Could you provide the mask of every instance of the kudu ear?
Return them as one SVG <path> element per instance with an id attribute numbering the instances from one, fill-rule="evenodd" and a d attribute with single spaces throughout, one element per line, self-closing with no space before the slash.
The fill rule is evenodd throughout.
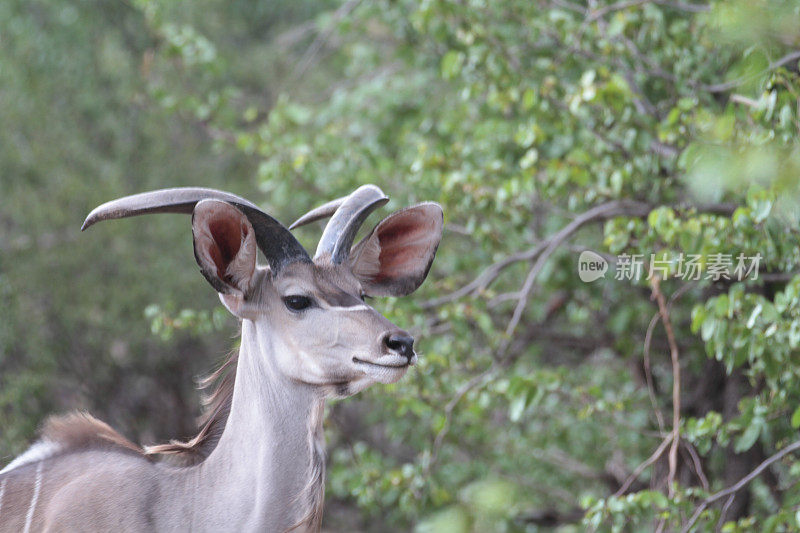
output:
<path id="1" fill-rule="evenodd" d="M 350 255 L 350 264 L 353 274 L 359 279 L 366 294 L 370 296 L 401 296 L 409 294 L 419 287 L 427 276 L 441 238 L 443 223 L 443 211 L 439 204 L 428 202 L 397 211 L 376 225 L 372 232 L 353 248 Z"/>
<path id="2" fill-rule="evenodd" d="M 242 302 L 250 293 L 256 264 L 257 248 L 253 227 L 245 215 L 238 209 L 227 202 L 216 200 L 202 200 L 195 206 L 192 217 L 192 226 L 195 258 L 204 276 L 219 293 L 222 301 L 234 315 L 238 315 Z"/>

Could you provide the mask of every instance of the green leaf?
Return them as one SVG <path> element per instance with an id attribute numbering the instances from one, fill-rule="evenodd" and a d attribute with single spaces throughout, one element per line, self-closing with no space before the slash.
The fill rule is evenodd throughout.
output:
<path id="1" fill-rule="evenodd" d="M 746 324 L 747 329 L 752 329 L 756 319 L 760 315 L 763 308 L 761 303 L 758 303 L 753 310 L 750 315 Z"/>
<path id="2" fill-rule="evenodd" d="M 509 419 L 513 422 L 518 422 L 520 419 L 525 409 L 526 405 L 526 399 L 525 395 L 521 395 L 514 398 L 511 403 L 509 407 Z"/>
<path id="3" fill-rule="evenodd" d="M 701 336 L 702 340 L 708 342 L 713 336 L 717 326 L 717 320 L 711 317 L 707 317 L 702 323 L 701 332 Z"/>
<path id="4" fill-rule="evenodd" d="M 762 428 L 762 424 L 758 419 L 754 419 L 741 436 L 737 440 L 734 447 L 734 451 L 737 453 L 741 453 L 750 449 L 755 443 L 761 434 Z"/>
<path id="5" fill-rule="evenodd" d="M 795 429 L 800 428 L 800 406 L 798 406 L 793 413 L 791 419 L 791 426 Z"/>
<path id="6" fill-rule="evenodd" d="M 446 79 L 451 79 L 456 77 L 460 73 L 464 59 L 464 55 L 462 52 L 455 50 L 450 50 L 442 57 L 441 64 L 441 70 L 442 76 Z"/>

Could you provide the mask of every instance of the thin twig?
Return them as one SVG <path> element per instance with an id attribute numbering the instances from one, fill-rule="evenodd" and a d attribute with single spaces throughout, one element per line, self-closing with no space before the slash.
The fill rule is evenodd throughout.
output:
<path id="1" fill-rule="evenodd" d="M 586 22 L 590 22 L 604 16 L 613 11 L 623 10 L 630 7 L 634 7 L 646 4 L 654 4 L 681 10 L 692 12 L 702 12 L 707 11 L 711 8 L 707 5 L 695 4 L 680 2 L 672 2 L 664 0 L 625 0 L 609 5 L 592 11 Z"/>
<path id="2" fill-rule="evenodd" d="M 775 61 L 769 64 L 767 68 L 757 73 L 723 83 L 711 85 L 701 85 L 700 89 L 713 93 L 724 92 L 737 87 L 749 80 L 765 74 L 795 60 L 800 59 L 800 49 L 787 54 Z"/>
<path id="3" fill-rule="evenodd" d="M 699 455 L 697 451 L 693 445 L 687 441 L 685 441 L 681 444 L 683 444 L 685 448 L 688 452 L 692 460 L 694 467 L 695 472 L 699 479 L 704 490 L 708 490 L 710 485 L 706 475 L 703 470 L 701 461 Z"/>
<path id="4" fill-rule="evenodd" d="M 647 97 L 635 78 L 635 73 L 621 58 L 615 57 L 614 61 L 621 71 L 622 74 L 632 91 L 633 102 L 639 114 L 648 115 L 659 121 L 661 117 L 657 109 Z M 602 17 L 605 13 L 605 8 L 596 8 L 597 2 L 594 0 L 588 0 L 592 13 L 602 13 L 598 16 L 589 15 L 585 21 L 583 26 L 595 21 L 602 37 L 610 41 L 622 41 L 627 47 L 636 49 L 635 45 L 631 42 L 626 43 L 624 37 L 619 35 L 614 37 L 609 36 L 608 31 L 608 24 Z M 623 8 L 632 5 L 639 5 L 643 3 L 649 3 L 649 0 L 634 0 L 634 2 L 623 1 L 615 5 L 623 5 Z M 636 51 L 632 55 L 637 56 Z"/>
<path id="5" fill-rule="evenodd" d="M 654 386 L 652 376 L 650 361 L 650 348 L 652 339 L 652 335 L 659 318 L 659 314 L 657 311 L 651 319 L 645 334 L 643 353 L 644 351 L 644 369 L 650 402 L 658 424 L 660 432 L 664 433 L 664 419 L 656 399 Z"/>
<path id="6" fill-rule="evenodd" d="M 659 427 L 660 432 L 664 434 L 664 421 L 660 410 L 657 405 L 654 386 L 652 379 L 652 375 L 650 361 L 650 349 L 652 341 L 652 336 L 659 317 L 660 313 L 656 312 L 651 319 L 646 332 L 643 351 L 644 355 L 644 368 L 646 381 L 648 388 L 648 393 Z M 680 297 L 697 284 L 697 282 L 692 282 L 684 285 L 671 296 L 666 308 L 670 311 L 673 305 Z"/>
<path id="7" fill-rule="evenodd" d="M 508 324 L 505 331 L 506 338 L 500 350 L 502 356 L 509 345 L 526 307 L 534 287 L 534 282 L 550 257 L 560 245 L 584 225 L 599 218 L 605 218 L 627 214 L 634 212 L 642 216 L 645 211 L 649 212 L 649 206 L 636 202 L 628 202 L 619 200 L 606 203 L 588 210 L 577 217 L 550 238 L 548 244 L 541 252 L 537 260 L 531 268 L 521 289 L 518 303 Z"/>
<path id="8" fill-rule="evenodd" d="M 694 4 L 686 2 L 677 1 L 659 0 L 655 0 L 654 4 L 655 3 L 662 6 L 671 8 L 695 13 L 706 12 L 710 10 L 710 6 L 706 4 Z"/>
<path id="9" fill-rule="evenodd" d="M 488 381 L 498 368 L 498 362 L 496 359 L 487 369 L 473 377 L 461 385 L 453 397 L 446 405 L 444 411 L 445 420 L 442 427 L 437 434 L 433 443 L 429 460 L 424 469 L 426 474 L 430 472 L 437 458 L 444 439 L 449 431 L 453 411 L 464 396 L 471 390 L 486 381 Z"/>
<path id="10" fill-rule="evenodd" d="M 362 0 L 346 0 L 334 13 L 329 23 L 329 28 L 323 33 L 318 34 L 316 38 L 310 45 L 297 65 L 289 79 L 291 83 L 296 82 L 301 79 L 317 54 L 334 33 L 337 23 L 355 9 Z"/>
<path id="11" fill-rule="evenodd" d="M 552 0 L 552 4 L 556 6 L 564 8 L 582 14 L 586 12 L 586 9 L 579 5 L 571 2 L 567 2 L 566 0 Z"/>
<path id="12" fill-rule="evenodd" d="M 711 504 L 721 499 L 736 493 L 743 488 L 757 477 L 767 468 L 772 464 L 778 461 L 788 454 L 800 449 L 800 440 L 794 442 L 778 452 L 766 459 L 761 463 L 752 471 L 730 487 L 720 491 L 704 499 L 695 511 L 690 519 L 682 529 L 682 533 L 688 533 L 695 524 L 704 510 Z"/>
<path id="13" fill-rule="evenodd" d="M 669 310 L 663 294 L 660 289 L 660 279 L 659 275 L 653 275 L 650 280 L 653 294 L 657 302 L 662 322 L 666 331 L 670 352 L 673 376 L 673 420 L 672 441 L 669 453 L 668 495 L 674 497 L 674 483 L 677 470 L 677 454 L 680 441 L 680 393 L 681 389 L 679 357 L 678 347 L 670 320 Z"/>
<path id="14" fill-rule="evenodd" d="M 614 497 L 618 497 L 624 494 L 631 485 L 639 476 L 647 468 L 658 460 L 673 440 L 673 434 L 671 433 L 665 437 L 651 456 L 634 469 L 634 470 L 618 490 L 614 493 Z"/>
<path id="15" fill-rule="evenodd" d="M 446 295 L 420 303 L 421 309 L 431 309 L 460 299 L 470 295 L 475 295 L 486 289 L 504 270 L 519 262 L 531 261 L 537 258 L 559 234 L 554 234 L 538 243 L 532 248 L 515 253 L 487 267 L 473 280 L 462 287 Z M 580 227 L 590 222 L 599 222 L 618 216 L 645 217 L 655 206 L 641 202 L 629 200 L 619 200 L 608 202 L 579 215 L 573 220 L 580 221 Z M 730 216 L 736 208 L 737 204 L 702 204 L 698 205 L 682 204 L 669 205 L 672 209 L 694 209 L 699 213 L 706 213 L 724 216 Z M 594 210 L 601 210 L 600 215 Z M 619 209 L 610 209 L 615 206 Z"/>
<path id="16" fill-rule="evenodd" d="M 735 103 L 739 103 L 747 106 L 753 108 L 758 108 L 759 104 L 759 101 L 753 99 L 739 94 L 735 93 L 730 96 L 730 101 Z"/>
<path id="17" fill-rule="evenodd" d="M 534 260 L 546 247 L 550 239 L 545 239 L 534 247 L 524 251 L 513 254 L 489 266 L 471 282 L 457 290 L 442 297 L 426 301 L 420 305 L 423 309 L 427 309 L 440 306 L 440 305 L 454 301 L 471 294 L 484 290 L 503 270 L 518 262 Z"/>
<path id="18" fill-rule="evenodd" d="M 613 11 L 617 11 L 650 3 L 653 1 L 651 0 L 625 0 L 613 4 L 607 5 L 591 11 L 586 19 L 585 23 L 590 23 L 600 18 Z"/>
<path id="19" fill-rule="evenodd" d="M 720 531 L 723 524 L 724 524 L 724 520 L 726 515 L 736 496 L 736 493 L 732 493 L 728 498 L 723 506 L 718 520 L 716 526 L 716 530 Z"/>
<path id="20" fill-rule="evenodd" d="M 475 280 L 454 292 L 439 298 L 430 300 L 421 304 L 422 309 L 429 309 L 461 298 L 475 292 L 483 290 L 504 270 L 517 262 L 534 260 L 544 254 L 547 258 L 564 241 L 584 225 L 594 221 L 600 221 L 617 216 L 646 216 L 652 208 L 649 204 L 627 200 L 615 200 L 592 208 L 579 215 L 555 234 L 545 239 L 532 248 L 511 255 L 485 269 Z M 543 262 L 534 273 L 534 279 L 543 266 Z"/>

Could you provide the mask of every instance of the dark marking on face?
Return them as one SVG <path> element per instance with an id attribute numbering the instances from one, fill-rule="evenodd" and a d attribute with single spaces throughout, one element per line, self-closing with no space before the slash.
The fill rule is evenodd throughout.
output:
<path id="1" fill-rule="evenodd" d="M 336 394 L 343 397 L 348 396 L 349 392 L 349 383 L 344 382 L 346 383 L 340 383 L 336 385 Z"/>
<path id="2" fill-rule="evenodd" d="M 331 307 L 350 307 L 364 304 L 361 299 L 342 290 L 337 289 L 332 291 L 330 290 L 320 291 L 319 295 L 321 300 Z"/>
<path id="3" fill-rule="evenodd" d="M 335 281 L 328 279 L 322 275 L 317 275 L 316 280 L 315 295 L 323 302 L 331 307 L 350 307 L 363 305 L 363 301 L 361 300 L 359 295 L 349 292 L 338 285 Z M 354 293 L 358 290 L 357 285 L 350 288 Z M 344 287 L 349 285 L 343 283 Z"/>

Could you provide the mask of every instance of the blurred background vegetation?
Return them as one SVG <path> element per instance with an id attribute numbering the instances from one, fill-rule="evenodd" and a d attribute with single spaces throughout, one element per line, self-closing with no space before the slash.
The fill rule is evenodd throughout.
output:
<path id="1" fill-rule="evenodd" d="M 367 182 L 382 186 L 396 207 L 431 199 L 445 206 L 446 233 L 429 279 L 415 297 L 374 304 L 419 339 L 420 363 L 403 381 L 328 405 L 329 471 L 325 526 L 330 531 L 729 531 L 786 531 L 800 528 L 800 443 L 800 209 L 800 5 L 793 1 L 579 0 L 192 1 L 3 0 L 0 11 L 0 465 L 25 448 L 48 413 L 85 408 L 145 444 L 192 435 L 199 406 L 193 382 L 235 344 L 236 323 L 223 312 L 193 262 L 188 219 L 170 216 L 121 221 L 78 232 L 89 209 L 111 198 L 160 187 L 194 185 L 222 188 L 250 198 L 287 223 L 307 209 Z M 656 254 L 669 265 L 664 280 L 633 280 L 603 279 L 583 284 L 577 274 L 578 253 L 591 248 L 613 263 L 620 254 Z M 758 280 L 706 279 L 709 255 L 762 255 Z M 677 269 L 681 255 L 702 254 L 700 281 L 681 279 Z M 302 228 L 298 236 L 313 250 L 320 229 Z"/>

